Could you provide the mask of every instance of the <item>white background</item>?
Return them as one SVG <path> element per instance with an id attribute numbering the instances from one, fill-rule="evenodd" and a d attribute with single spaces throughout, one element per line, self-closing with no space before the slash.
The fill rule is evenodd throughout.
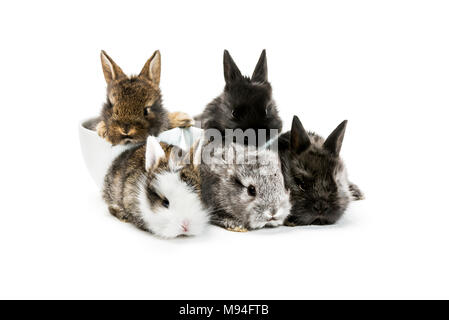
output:
<path id="1" fill-rule="evenodd" d="M 2 138 L 0 192 L 0 298 L 268 298 L 449 298 L 449 239 L 447 123 L 449 99 L 449 7 L 446 1 L 228 1 L 219 3 L 214 1 L 141 1 L 16 1 L 0 3 L 0 98 Z M 351 177 L 366 193 L 366 201 L 352 204 L 344 218 L 336 226 L 283 228 L 239 234 L 212 227 L 201 237 L 169 241 L 159 240 L 111 217 L 84 165 L 79 146 L 77 126 L 80 120 L 98 114 L 105 97 L 105 84 L 100 63 L 100 50 L 104 49 L 128 73 L 137 73 L 156 48 L 162 52 L 162 87 L 167 109 L 198 113 L 223 89 L 222 52 L 226 47 L 244 73 L 251 74 L 262 49 L 267 48 L 269 76 L 284 123 L 284 129 L 288 131 L 293 114 L 298 114 L 306 128 L 327 136 L 344 118 L 350 120 L 342 150 Z"/>

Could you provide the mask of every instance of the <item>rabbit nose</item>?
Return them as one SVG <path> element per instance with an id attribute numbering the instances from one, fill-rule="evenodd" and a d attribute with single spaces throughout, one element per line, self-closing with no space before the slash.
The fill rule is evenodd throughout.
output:
<path id="1" fill-rule="evenodd" d="M 134 128 L 129 125 L 124 125 L 119 128 L 121 134 L 123 138 L 132 138 L 136 133 L 136 132 L 135 128 Z"/>
<path id="2" fill-rule="evenodd" d="M 182 227 L 181 225 L 183 232 L 188 232 L 189 230 L 189 222 L 187 221 L 183 221 L 182 223 Z"/>
<path id="3" fill-rule="evenodd" d="M 314 203 L 313 207 L 312 207 L 314 212 L 320 214 L 327 213 L 325 212 L 329 209 L 329 205 L 324 202 L 321 201 Z"/>
<path id="4" fill-rule="evenodd" d="M 276 213 L 277 215 L 277 210 L 273 209 L 272 210 L 268 210 L 265 212 L 265 216 L 268 221 L 272 221 L 277 220 Z"/>
<path id="5" fill-rule="evenodd" d="M 125 135 L 129 135 L 130 127 L 129 125 L 124 125 L 120 128 L 121 134 Z"/>

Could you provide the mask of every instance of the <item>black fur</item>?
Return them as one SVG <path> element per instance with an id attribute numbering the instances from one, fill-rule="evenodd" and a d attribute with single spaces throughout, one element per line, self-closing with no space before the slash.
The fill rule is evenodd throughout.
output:
<path id="1" fill-rule="evenodd" d="M 278 141 L 278 145 L 286 187 L 290 190 L 290 197 L 292 205 L 291 213 L 286 222 L 287 225 L 308 225 L 312 224 L 319 225 L 333 224 L 338 221 L 345 211 L 350 201 L 362 199 L 363 195 L 358 187 L 347 180 L 345 165 L 339 156 L 347 121 L 342 122 L 326 140 L 311 132 L 306 132 L 296 115 L 293 120 L 291 131 L 281 135 Z"/>
<path id="2" fill-rule="evenodd" d="M 263 50 L 253 74 L 251 78 L 243 76 L 235 63 L 229 53 L 225 49 L 224 54 L 224 75 L 226 83 L 223 93 L 207 105 L 203 113 L 194 119 L 201 122 L 202 129 L 218 129 L 224 137 L 225 129 L 241 129 L 244 131 L 248 129 L 258 130 L 263 129 L 267 130 L 267 139 L 272 138 L 269 129 L 273 129 L 282 130 L 282 122 L 279 116 L 276 105 L 272 98 L 272 89 L 270 84 L 267 79 L 267 69 L 266 52 Z"/>

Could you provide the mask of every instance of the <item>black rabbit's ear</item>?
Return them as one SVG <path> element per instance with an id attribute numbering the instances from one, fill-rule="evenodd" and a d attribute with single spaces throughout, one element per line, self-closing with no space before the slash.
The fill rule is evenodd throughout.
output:
<path id="1" fill-rule="evenodd" d="M 337 156 L 339 155 L 341 149 L 344 136 L 347 124 L 347 120 L 345 120 L 331 133 L 324 143 L 323 147 L 327 150 L 333 154 Z"/>
<path id="2" fill-rule="evenodd" d="M 267 62 L 266 55 L 266 50 L 264 49 L 261 54 L 258 62 L 251 78 L 251 81 L 258 82 L 267 82 L 268 80 Z"/>
<path id="3" fill-rule="evenodd" d="M 227 50 L 224 50 L 223 62 L 224 68 L 224 75 L 226 83 L 230 83 L 236 80 L 243 78 L 242 74 Z"/>
<path id="4" fill-rule="evenodd" d="M 304 128 L 302 124 L 297 116 L 294 116 L 292 124 L 290 142 L 291 150 L 298 154 L 300 154 L 306 150 L 308 149 L 311 144 L 309 136 Z"/>

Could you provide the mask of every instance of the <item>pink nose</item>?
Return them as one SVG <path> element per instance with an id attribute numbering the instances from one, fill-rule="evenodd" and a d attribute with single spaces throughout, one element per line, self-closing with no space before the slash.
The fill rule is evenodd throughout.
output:
<path id="1" fill-rule="evenodd" d="M 189 222 L 187 221 L 183 221 L 182 226 L 183 232 L 188 232 L 189 228 Z"/>

